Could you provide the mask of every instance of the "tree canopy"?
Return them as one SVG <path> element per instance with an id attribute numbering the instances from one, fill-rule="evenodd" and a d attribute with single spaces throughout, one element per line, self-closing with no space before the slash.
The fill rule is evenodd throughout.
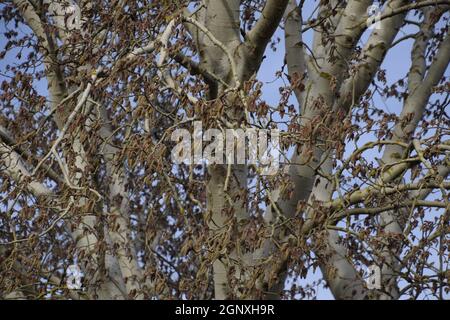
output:
<path id="1" fill-rule="evenodd" d="M 450 295 L 449 117 L 450 89 L 447 70 L 450 58 L 449 15 L 450 1 L 286 0 L 97 0 L 5 0 L 0 5 L 0 297 L 36 299 L 306 299 L 321 298 L 328 288 L 335 299 L 444 299 Z M 172 156 L 178 142 L 173 136 L 182 131 L 191 134 L 193 155 L 221 137 L 234 148 L 235 139 L 226 130 L 268 132 L 280 161 L 275 173 L 265 174 L 263 161 L 237 163 L 234 152 L 216 155 L 215 161 L 175 163 Z M 82 274 L 80 288 L 70 287 L 71 266 L 77 266 Z M 263 81 L 261 74 L 271 64 L 274 82 Z M 195 123 L 201 123 L 200 142 L 195 143 Z M 279 144 L 274 144 L 275 132 L 279 132 Z"/>

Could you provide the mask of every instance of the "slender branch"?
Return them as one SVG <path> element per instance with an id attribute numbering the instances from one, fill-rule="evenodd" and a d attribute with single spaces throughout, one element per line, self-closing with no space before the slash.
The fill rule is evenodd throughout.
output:
<path id="1" fill-rule="evenodd" d="M 240 87 L 240 83 L 237 70 L 237 65 L 235 60 L 232 54 L 225 45 L 219 40 L 202 24 L 198 21 L 191 17 L 183 17 L 184 21 L 192 24 L 198 28 L 200 30 L 217 46 L 225 53 L 229 61 L 231 69 L 235 84 L 233 85 L 237 88 Z"/>
<path id="2" fill-rule="evenodd" d="M 74 200 L 72 196 L 69 202 L 69 203 L 62 213 L 50 224 L 50 226 L 40 233 L 36 235 L 32 235 L 28 237 L 23 239 L 19 239 L 12 241 L 4 243 L 0 243 L 0 245 L 10 245 L 23 242 L 29 241 L 36 238 L 40 238 L 42 237 L 51 231 L 55 227 L 58 222 L 65 218 L 66 215 L 68 214 L 74 203 Z"/>

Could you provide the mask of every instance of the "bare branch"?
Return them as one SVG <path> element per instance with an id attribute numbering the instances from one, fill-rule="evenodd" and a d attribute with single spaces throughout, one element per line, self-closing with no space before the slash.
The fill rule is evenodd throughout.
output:
<path id="1" fill-rule="evenodd" d="M 267 45 L 278 27 L 281 20 L 288 4 L 290 0 L 267 0 L 263 10 L 261 16 L 252 30 L 248 33 L 246 43 L 253 47 L 255 52 L 259 56 L 264 52 Z"/>

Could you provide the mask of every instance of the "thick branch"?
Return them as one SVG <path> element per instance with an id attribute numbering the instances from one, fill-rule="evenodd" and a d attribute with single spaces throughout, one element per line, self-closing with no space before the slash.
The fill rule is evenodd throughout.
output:
<path id="1" fill-rule="evenodd" d="M 264 52 L 267 45 L 278 27 L 281 20 L 288 4 L 290 0 L 267 0 L 263 10 L 259 19 L 251 31 L 248 33 L 246 42 L 252 46 L 257 54 L 260 55 Z"/>

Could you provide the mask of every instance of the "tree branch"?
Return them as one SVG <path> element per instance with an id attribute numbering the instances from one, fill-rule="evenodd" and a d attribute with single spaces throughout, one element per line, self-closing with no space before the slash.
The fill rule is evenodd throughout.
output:
<path id="1" fill-rule="evenodd" d="M 259 19 L 255 25 L 250 31 L 247 35 L 246 43 L 254 48 L 256 54 L 259 56 L 264 52 L 267 45 L 278 27 L 281 20 L 288 4 L 290 0 L 267 0 L 263 10 Z"/>

